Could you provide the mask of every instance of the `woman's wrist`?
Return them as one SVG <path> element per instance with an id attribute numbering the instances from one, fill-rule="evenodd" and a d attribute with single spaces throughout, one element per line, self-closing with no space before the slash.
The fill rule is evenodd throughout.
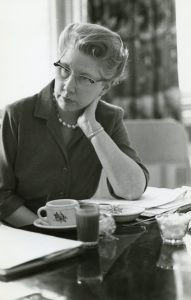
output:
<path id="1" fill-rule="evenodd" d="M 94 122 L 88 122 L 87 130 L 85 134 L 88 139 L 91 140 L 91 139 L 102 131 L 103 131 L 103 128 L 101 124 L 95 120 Z"/>
<path id="2" fill-rule="evenodd" d="M 94 122 L 90 122 L 90 120 L 87 120 L 81 124 L 79 125 L 81 126 L 79 126 L 86 136 L 88 138 L 90 138 L 91 135 L 102 127 L 100 123 L 95 120 Z"/>
<path id="3" fill-rule="evenodd" d="M 105 129 L 100 125 L 101 126 L 97 129 L 91 132 L 91 133 L 86 137 L 91 141 L 93 137 L 94 137 L 100 133 Z"/>

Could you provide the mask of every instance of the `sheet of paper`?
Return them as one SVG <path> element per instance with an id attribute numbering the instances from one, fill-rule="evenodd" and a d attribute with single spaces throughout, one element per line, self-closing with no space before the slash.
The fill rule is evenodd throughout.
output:
<path id="1" fill-rule="evenodd" d="M 0 269 L 7 269 L 21 264 L 32 260 L 52 254 L 59 251 L 64 250 L 72 249 L 80 247 L 83 244 L 79 241 L 72 240 L 61 238 L 45 235 L 39 233 L 35 233 L 19 229 L 15 229 L 4 225 L 0 223 Z"/>
<path id="2" fill-rule="evenodd" d="M 159 214 L 166 212 L 166 211 L 178 209 L 178 208 L 188 204 L 191 204 L 191 187 L 185 186 L 184 186 L 180 188 L 182 191 L 182 193 L 176 198 L 172 201 L 165 204 L 159 205 L 158 207 L 154 207 L 148 208 L 141 214 L 144 216 L 151 217 L 156 215 Z"/>
<path id="3" fill-rule="evenodd" d="M 118 200 L 114 199 L 110 200 L 104 199 L 93 199 L 93 198 L 87 201 L 101 203 L 107 203 L 115 205 L 119 204 L 123 204 L 125 203 L 134 205 L 145 208 L 145 209 L 150 208 L 157 207 L 174 201 L 178 199 L 185 194 L 185 189 L 181 188 L 171 189 L 164 188 L 148 187 L 146 191 L 143 194 L 140 199 L 132 201 L 128 200 Z"/>

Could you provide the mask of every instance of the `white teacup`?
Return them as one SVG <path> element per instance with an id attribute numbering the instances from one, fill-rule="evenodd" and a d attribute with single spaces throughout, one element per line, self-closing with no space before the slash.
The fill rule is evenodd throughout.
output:
<path id="1" fill-rule="evenodd" d="M 69 199 L 55 199 L 57 200 L 53 200 L 46 203 L 46 206 L 40 207 L 37 212 L 38 217 L 44 222 L 51 226 L 72 226 L 76 225 L 75 207 L 79 205 L 77 200 Z M 42 212 L 46 212 L 46 216 L 45 217 L 41 215 Z"/>

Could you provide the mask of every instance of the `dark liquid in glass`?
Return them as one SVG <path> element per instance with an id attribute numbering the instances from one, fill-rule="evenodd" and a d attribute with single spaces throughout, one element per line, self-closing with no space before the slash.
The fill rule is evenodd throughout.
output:
<path id="1" fill-rule="evenodd" d="M 78 236 L 78 240 L 80 240 L 84 242 L 93 243 L 91 244 L 96 244 L 98 240 L 99 230 L 99 212 L 94 212 L 90 211 L 86 212 L 86 211 L 79 210 L 76 215 L 77 229 Z"/>

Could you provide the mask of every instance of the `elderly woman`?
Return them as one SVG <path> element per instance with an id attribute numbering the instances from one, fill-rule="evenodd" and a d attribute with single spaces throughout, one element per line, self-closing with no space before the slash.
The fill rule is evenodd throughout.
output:
<path id="1" fill-rule="evenodd" d="M 112 86 L 120 82 L 124 75 L 126 67 L 128 52 L 124 47 L 119 35 L 99 25 L 86 23 L 75 23 L 67 26 L 61 34 L 59 41 L 59 60 L 54 64 L 56 68 L 55 79 L 39 93 L 11 104 L 6 107 L 3 118 L 2 125 L 0 147 L 0 218 L 17 227 L 30 224 L 37 218 L 36 213 L 38 208 L 46 203 L 47 199 L 53 195 L 60 198 L 87 199 L 93 196 L 97 189 L 102 168 L 105 172 L 110 193 L 116 197 L 127 199 L 138 199 L 146 188 L 148 179 L 148 171 L 141 162 L 135 151 L 131 148 L 126 130 L 123 123 L 123 110 L 100 99 Z"/>

